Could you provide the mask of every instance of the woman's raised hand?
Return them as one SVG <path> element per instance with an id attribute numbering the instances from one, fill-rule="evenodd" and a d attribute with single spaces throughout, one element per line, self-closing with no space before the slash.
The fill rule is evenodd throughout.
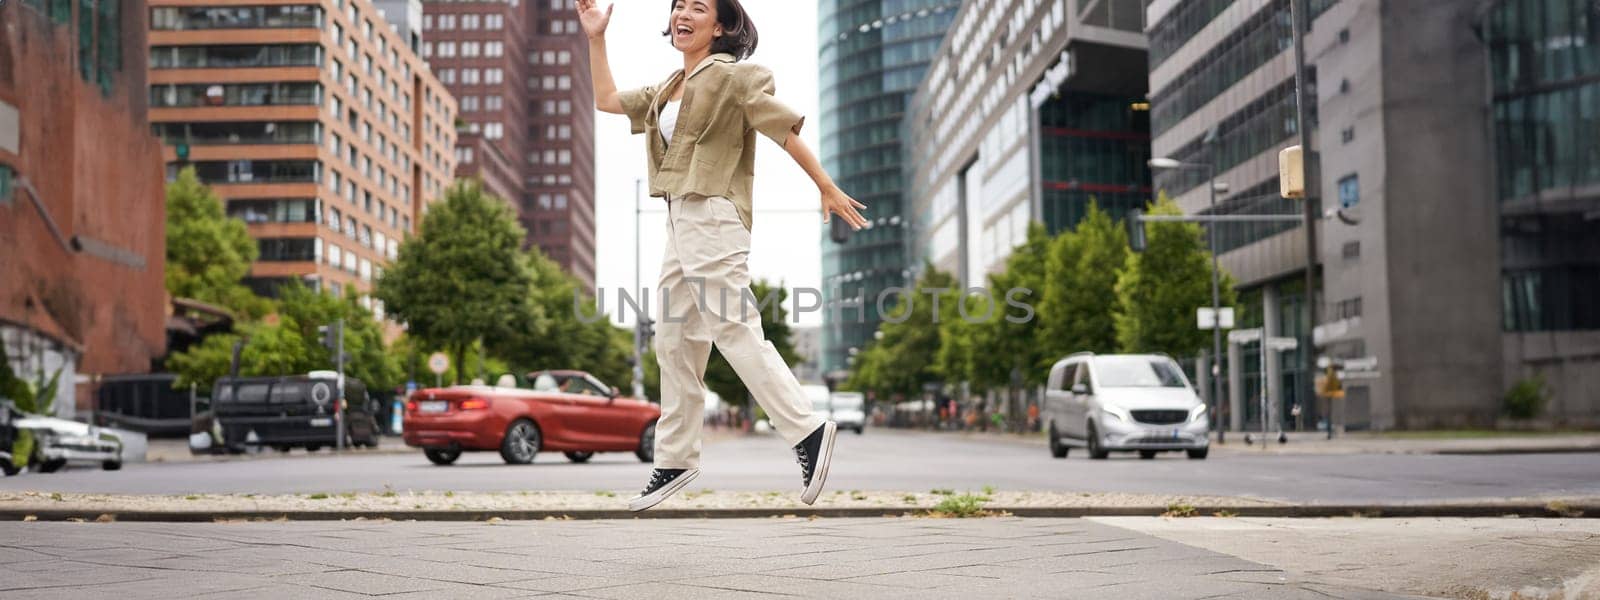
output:
<path id="1" fill-rule="evenodd" d="M 858 212 L 858 209 L 867 209 L 865 205 L 852 198 L 837 187 L 831 185 L 822 193 L 821 200 L 823 211 L 823 223 L 829 223 L 831 215 L 836 214 L 855 230 L 859 230 L 865 227 L 870 227 L 870 222 Z"/>
<path id="2" fill-rule="evenodd" d="M 610 17 L 614 8 L 614 4 L 609 4 L 603 11 L 598 8 L 597 0 L 577 0 L 576 5 L 579 15 L 580 22 L 588 38 L 593 39 L 602 38 L 608 26 Z"/>

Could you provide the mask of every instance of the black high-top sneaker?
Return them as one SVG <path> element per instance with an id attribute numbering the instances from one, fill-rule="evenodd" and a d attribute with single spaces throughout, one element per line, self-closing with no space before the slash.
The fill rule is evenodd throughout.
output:
<path id="1" fill-rule="evenodd" d="M 802 474 L 805 487 L 800 500 L 806 504 L 813 504 L 822 491 L 827 477 L 837 430 L 836 422 L 828 421 L 814 431 L 795 447 L 798 462 L 802 468 Z"/>
<path id="2" fill-rule="evenodd" d="M 629 501 L 629 510 L 634 511 L 640 511 L 648 509 L 660 503 L 682 489 L 699 474 L 699 468 L 693 469 L 655 469 L 647 485 L 640 494 Z"/>

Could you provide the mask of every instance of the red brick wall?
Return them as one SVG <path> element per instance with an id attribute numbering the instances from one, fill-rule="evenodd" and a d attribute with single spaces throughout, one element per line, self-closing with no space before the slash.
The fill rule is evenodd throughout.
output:
<path id="1" fill-rule="evenodd" d="M 21 324 L 82 347 L 77 372 L 87 375 L 148 372 L 152 360 L 163 355 L 166 296 L 164 289 L 164 176 L 160 148 L 147 123 L 145 24 L 148 12 L 142 0 L 122 3 L 122 63 L 109 96 L 79 77 L 76 62 L 76 35 L 72 24 L 56 25 L 34 7 L 13 0 L 0 4 L 0 101 L 20 111 L 20 153 L 0 152 L 0 160 L 32 184 L 63 235 L 89 237 L 142 258 L 143 266 L 135 267 L 63 249 L 24 193 L 16 193 L 10 205 L 0 205 L 0 320 Z M 77 404 L 86 408 L 89 398 L 80 392 Z"/>

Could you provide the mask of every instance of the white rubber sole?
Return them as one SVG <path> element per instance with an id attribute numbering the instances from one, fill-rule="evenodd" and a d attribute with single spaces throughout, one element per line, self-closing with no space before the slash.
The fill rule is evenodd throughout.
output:
<path id="1" fill-rule="evenodd" d="M 837 424 L 831 421 L 824 424 L 823 438 L 820 447 L 820 455 L 810 483 L 802 493 L 801 501 L 808 505 L 813 504 L 820 495 L 825 484 L 831 462 L 831 456 L 837 435 Z"/>
<path id="2" fill-rule="evenodd" d="M 656 506 L 682 489 L 699 475 L 700 470 L 696 468 L 687 471 L 671 482 L 650 494 L 632 498 L 629 502 L 629 510 L 636 512 L 645 510 Z"/>

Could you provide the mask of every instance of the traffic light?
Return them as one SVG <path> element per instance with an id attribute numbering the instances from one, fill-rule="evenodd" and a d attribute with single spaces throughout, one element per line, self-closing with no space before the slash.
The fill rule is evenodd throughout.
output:
<path id="1" fill-rule="evenodd" d="M 338 334 L 337 325 L 326 325 L 318 327 L 318 332 L 322 345 L 330 351 L 337 351 L 338 347 Z"/>
<path id="2" fill-rule="evenodd" d="M 1145 224 L 1143 220 L 1144 211 L 1140 209 L 1134 209 L 1129 212 L 1126 221 L 1126 225 L 1128 229 L 1128 236 L 1131 249 L 1136 252 L 1143 252 L 1147 246 L 1147 241 Z"/>
<path id="3" fill-rule="evenodd" d="M 639 320 L 640 340 L 641 344 L 648 345 L 655 332 L 654 329 L 655 320 L 646 317 Z"/>

